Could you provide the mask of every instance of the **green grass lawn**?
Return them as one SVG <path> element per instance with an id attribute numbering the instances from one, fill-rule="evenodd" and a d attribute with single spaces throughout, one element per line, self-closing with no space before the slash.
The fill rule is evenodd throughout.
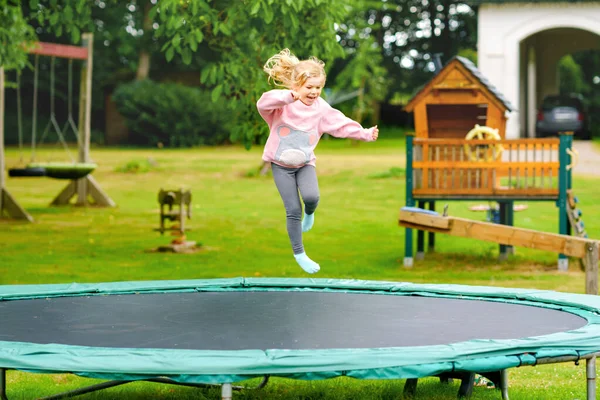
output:
<path id="1" fill-rule="evenodd" d="M 237 146 L 190 149 L 92 149 L 92 159 L 100 165 L 93 175 L 102 188 L 117 204 L 116 208 L 48 207 L 67 182 L 45 178 L 8 178 L 7 189 L 36 220 L 32 224 L 0 220 L 0 284 L 27 284 L 187 279 L 229 277 L 306 277 L 293 259 L 285 227 L 285 212 L 271 177 L 257 175 L 261 162 L 262 147 L 255 147 L 248 151 Z M 585 275 L 574 261 L 567 273 L 557 271 L 557 254 L 521 248 L 507 262 L 498 262 L 498 244 L 437 235 L 435 252 L 409 269 L 403 267 L 404 247 L 404 229 L 397 227 L 398 210 L 404 205 L 404 139 L 396 131 L 382 132 L 382 139 L 374 143 L 355 143 L 344 140 L 323 140 L 317 150 L 317 167 L 321 196 L 314 229 L 305 235 L 306 252 L 321 265 L 320 278 L 362 279 L 546 289 L 565 292 L 584 293 Z M 312 382 L 276 379 L 262 391 L 247 391 L 236 394 L 237 398 L 331 399 L 352 398 L 376 399 L 402 398 L 402 382 L 359 381 L 346 379 Z M 511 399 L 585 399 L 585 364 L 577 366 L 565 364 L 510 370 Z M 172 237 L 154 232 L 159 225 L 158 190 L 180 188 L 191 189 L 193 213 L 186 238 L 202 243 L 201 251 L 191 254 L 158 253 L 149 251 L 170 241 Z M 9 399 L 30 398 L 85 384 L 88 380 L 64 374 L 47 375 L 8 371 Z M 137 383 L 86 396 L 82 398 L 158 398 L 163 399 L 218 398 L 218 390 L 201 391 L 146 383 Z M 591 237 L 600 238 L 600 227 L 594 223 L 600 216 L 600 196 L 597 179 L 574 175 L 574 190 L 579 199 L 587 231 Z M 550 232 L 558 232 L 558 209 L 551 202 L 524 202 L 529 209 L 515 213 L 515 226 Z M 419 383 L 417 399 L 451 399 L 456 397 L 458 382 L 446 387 L 434 379 L 426 379 Z M 449 215 L 484 220 L 486 214 L 470 211 L 468 207 L 478 202 L 450 202 Z M 64 161 L 64 153 L 59 149 L 38 150 L 37 161 Z M 19 150 L 8 148 L 6 168 L 19 166 Z M 500 395 L 497 391 L 477 387 L 475 398 L 498 399 Z"/>

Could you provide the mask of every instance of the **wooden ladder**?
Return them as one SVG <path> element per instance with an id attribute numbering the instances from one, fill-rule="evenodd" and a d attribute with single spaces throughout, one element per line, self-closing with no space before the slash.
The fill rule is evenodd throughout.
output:
<path id="1" fill-rule="evenodd" d="M 569 222 L 573 230 L 573 235 L 584 238 L 588 238 L 584 223 L 582 219 L 582 212 L 577 206 L 578 201 L 571 190 L 567 190 L 567 211 Z"/>

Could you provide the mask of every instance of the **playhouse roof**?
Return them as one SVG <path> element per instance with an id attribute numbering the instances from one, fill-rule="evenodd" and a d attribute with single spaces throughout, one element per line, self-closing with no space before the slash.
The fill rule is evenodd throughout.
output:
<path id="1" fill-rule="evenodd" d="M 430 89 L 433 83 L 439 81 L 439 76 L 444 76 L 443 72 L 449 68 L 454 64 L 457 63 L 461 66 L 478 81 L 482 88 L 492 96 L 504 107 L 511 112 L 516 109 L 499 91 L 496 87 L 491 84 L 471 61 L 463 57 L 456 56 L 448 62 L 431 80 L 418 91 L 408 103 L 404 109 L 411 112 L 415 104 L 425 93 L 429 89 Z"/>

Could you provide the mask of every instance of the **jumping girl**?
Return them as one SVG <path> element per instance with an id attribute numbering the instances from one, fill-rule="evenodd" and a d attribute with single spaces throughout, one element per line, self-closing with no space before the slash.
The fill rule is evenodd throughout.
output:
<path id="1" fill-rule="evenodd" d="M 301 232 L 307 232 L 313 227 L 316 209 L 319 201 L 319 188 L 315 169 L 316 161 L 314 150 L 324 132 L 339 138 L 350 138 L 365 141 L 376 141 L 379 132 L 377 126 L 366 129 L 331 106 L 320 97 L 326 78 L 323 62 L 313 57 L 301 61 L 286 48 L 266 61 L 263 69 L 274 84 L 286 89 L 274 89 L 263 94 L 257 104 L 259 113 L 269 126 L 270 132 L 262 157 L 264 161 L 271 163 L 273 178 L 285 206 L 287 222 L 287 230 L 296 261 L 304 271 L 311 274 L 318 272 L 321 266 L 308 257 L 304 249 Z M 304 204 L 304 217 L 302 220 L 302 207 L 300 195 Z"/>

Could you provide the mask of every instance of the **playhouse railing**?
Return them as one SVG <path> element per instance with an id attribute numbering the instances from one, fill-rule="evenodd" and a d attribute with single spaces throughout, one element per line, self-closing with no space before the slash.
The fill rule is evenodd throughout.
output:
<path id="1" fill-rule="evenodd" d="M 559 234 L 565 235 L 569 233 L 567 209 L 567 193 L 572 187 L 572 171 L 573 163 L 576 159 L 576 153 L 572 148 L 572 131 L 559 134 L 559 139 L 466 140 L 458 139 L 423 139 L 408 135 L 406 139 L 406 203 L 407 207 L 429 203 L 431 209 L 435 209 L 435 202 L 439 200 L 480 200 L 497 201 L 505 209 L 506 217 L 501 223 L 512 225 L 512 201 L 518 200 L 556 201 L 559 217 Z M 406 228 L 405 241 L 405 266 L 412 266 L 412 228 Z M 568 260 L 565 254 L 559 254 L 559 270 L 565 270 L 568 266 Z M 421 234 L 419 241 L 419 251 L 423 251 L 423 238 Z M 501 252 L 507 249 L 501 244 Z"/>
<path id="2" fill-rule="evenodd" d="M 412 184 L 411 197 L 443 198 L 452 197 L 470 197 L 531 198 L 558 199 L 560 192 L 560 173 L 561 163 L 570 163 L 570 155 L 566 153 L 572 143 L 561 145 L 561 138 L 538 139 L 486 140 L 440 139 L 425 139 L 410 137 L 407 142 L 407 175 Z M 564 139 L 571 139 L 571 135 L 564 135 Z"/>

